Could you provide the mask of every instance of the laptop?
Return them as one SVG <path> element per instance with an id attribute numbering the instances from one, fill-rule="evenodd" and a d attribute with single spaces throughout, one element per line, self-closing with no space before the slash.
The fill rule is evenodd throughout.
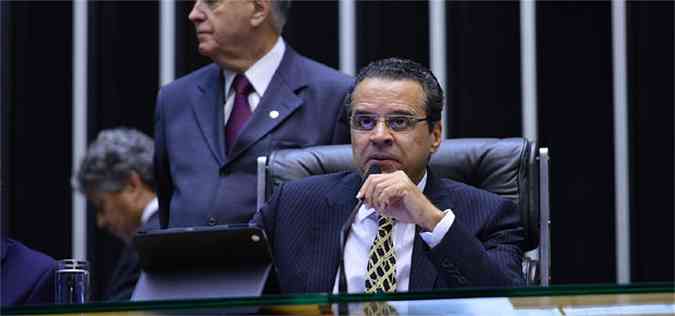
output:
<path id="1" fill-rule="evenodd" d="M 267 281 L 273 271 L 273 261 L 270 247 L 264 231 L 257 226 L 246 224 L 235 224 L 204 227 L 188 227 L 141 231 L 135 235 L 133 243 L 138 253 L 142 273 L 131 300 L 201 299 L 206 298 L 239 297 L 252 297 L 262 295 Z"/>

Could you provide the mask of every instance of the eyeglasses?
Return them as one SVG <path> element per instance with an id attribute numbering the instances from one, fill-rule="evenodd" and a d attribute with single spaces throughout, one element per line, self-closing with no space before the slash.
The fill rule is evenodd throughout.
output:
<path id="1" fill-rule="evenodd" d="M 354 114 L 351 118 L 351 128 L 360 131 L 370 131 L 376 128 L 381 116 L 384 118 L 385 126 L 394 131 L 398 132 L 409 131 L 414 129 L 418 122 L 427 120 L 427 117 L 419 118 L 411 115 L 391 114 L 382 115 L 374 114 Z"/>

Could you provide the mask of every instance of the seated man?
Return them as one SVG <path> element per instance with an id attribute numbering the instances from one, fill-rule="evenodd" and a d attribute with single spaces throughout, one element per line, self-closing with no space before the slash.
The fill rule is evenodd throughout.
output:
<path id="1" fill-rule="evenodd" d="M 441 113 L 444 99 L 442 89 L 431 72 L 415 62 L 391 58 L 371 63 L 358 74 L 355 88 L 345 103 L 350 114 L 353 159 L 360 172 L 347 172 L 311 177 L 284 185 L 277 190 L 268 205 L 257 213 L 254 219 L 257 224 L 263 226 L 271 242 L 278 274 L 279 288 L 282 293 L 317 292 L 338 292 L 340 269 L 340 243 L 341 227 L 348 220 L 358 198 L 364 202 L 353 220 L 344 250 L 344 267 L 348 293 L 373 292 L 418 291 L 465 286 L 516 286 L 525 283 L 520 271 L 522 253 L 523 231 L 515 204 L 494 194 L 450 180 L 436 178 L 427 168 L 428 161 L 441 143 Z M 362 176 L 374 165 L 378 165 L 383 174 L 372 174 L 362 181 Z"/>
<path id="2" fill-rule="evenodd" d="M 0 243 L 1 249 L 1 267 L 0 306 L 8 306 L 30 304 L 40 304 L 53 303 L 55 294 L 54 289 L 56 262 L 50 257 L 40 252 L 31 249 L 19 242 L 3 236 Z"/>
<path id="3" fill-rule="evenodd" d="M 151 138 L 136 130 L 125 128 L 117 128 L 100 132 L 95 142 L 90 145 L 87 153 L 81 163 L 75 179 L 78 188 L 96 208 L 98 228 L 107 230 L 127 244 L 119 260 L 104 298 L 108 300 L 126 300 L 130 298 L 140 274 L 140 269 L 137 255 L 130 243 L 136 231 L 144 225 L 146 229 L 159 228 L 158 204 L 154 189 L 155 183 L 153 168 L 154 143 Z"/>

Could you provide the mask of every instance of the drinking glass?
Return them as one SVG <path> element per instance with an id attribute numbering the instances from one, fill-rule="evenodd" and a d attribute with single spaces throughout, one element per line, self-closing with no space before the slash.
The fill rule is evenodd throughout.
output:
<path id="1" fill-rule="evenodd" d="M 86 260 L 70 259 L 65 259 L 57 262 L 57 268 L 55 278 L 55 302 L 58 304 L 83 304 L 87 302 L 89 298 L 90 277 L 89 276 L 89 264 Z"/>

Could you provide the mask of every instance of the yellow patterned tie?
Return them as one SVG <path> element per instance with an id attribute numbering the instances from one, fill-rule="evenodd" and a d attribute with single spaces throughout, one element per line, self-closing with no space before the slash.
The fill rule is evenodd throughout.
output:
<path id="1" fill-rule="evenodd" d="M 390 292 L 396 292 L 396 260 L 393 242 L 392 231 L 394 220 L 389 217 L 380 216 L 378 223 L 378 232 L 369 253 L 369 258 L 367 266 L 367 274 L 365 280 L 365 293 Z"/>
<path id="2" fill-rule="evenodd" d="M 399 315 L 395 307 L 386 302 L 378 301 L 373 302 L 366 302 L 363 307 L 363 312 L 364 316 L 397 316 Z"/>

